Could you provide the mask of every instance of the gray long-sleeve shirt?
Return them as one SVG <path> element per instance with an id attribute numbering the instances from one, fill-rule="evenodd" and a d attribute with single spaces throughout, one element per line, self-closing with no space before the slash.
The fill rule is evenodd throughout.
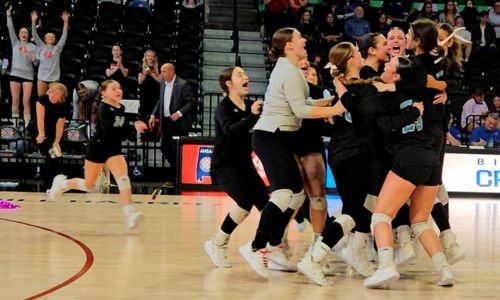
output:
<path id="1" fill-rule="evenodd" d="M 32 54 L 36 54 L 36 47 L 34 44 L 27 42 L 21 42 L 18 38 L 14 29 L 13 21 L 11 16 L 7 16 L 7 23 L 9 34 L 10 39 L 12 47 L 12 59 L 10 75 L 12 76 L 19 77 L 24 79 L 33 80 L 34 78 L 34 70 L 32 60 Z"/>
<path id="2" fill-rule="evenodd" d="M 301 127 L 302 119 L 310 116 L 311 111 L 311 107 L 306 104 L 306 100 L 309 94 L 309 89 L 306 81 L 304 77 L 297 66 L 292 63 L 288 58 L 280 57 L 277 62 L 275 67 L 271 74 L 265 97 L 262 114 L 259 120 L 254 127 L 254 130 L 261 130 L 270 132 L 274 132 L 278 129 L 285 131 L 296 131 Z"/>
<path id="3" fill-rule="evenodd" d="M 32 31 L 35 43 L 38 47 L 38 55 L 40 63 L 38 70 L 38 79 L 43 81 L 50 82 L 58 81 L 60 77 L 60 57 L 67 38 L 67 30 L 63 30 L 61 37 L 57 44 L 52 46 L 46 45 L 40 37 L 37 32 L 36 26 L 32 26 Z"/>

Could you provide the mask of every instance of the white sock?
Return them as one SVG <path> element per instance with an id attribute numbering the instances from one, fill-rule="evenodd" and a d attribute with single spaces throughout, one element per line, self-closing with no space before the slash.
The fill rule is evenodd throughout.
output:
<path id="1" fill-rule="evenodd" d="M 432 261 L 432 264 L 435 270 L 435 271 L 439 273 L 443 267 L 449 267 L 449 265 L 445 255 L 443 252 L 437 252 L 431 257 Z"/>
<path id="2" fill-rule="evenodd" d="M 215 236 L 214 235 L 213 242 L 218 246 L 222 246 L 228 243 L 230 236 L 230 235 L 226 233 L 219 229 Z"/>
<path id="3" fill-rule="evenodd" d="M 132 204 L 128 204 L 130 205 L 123 206 L 123 210 L 125 215 L 128 215 L 135 212 L 134 206 Z"/>
<path id="4" fill-rule="evenodd" d="M 29 125 L 28 124 L 31 119 L 31 115 L 27 114 L 25 114 L 24 117 L 25 126 Z"/>

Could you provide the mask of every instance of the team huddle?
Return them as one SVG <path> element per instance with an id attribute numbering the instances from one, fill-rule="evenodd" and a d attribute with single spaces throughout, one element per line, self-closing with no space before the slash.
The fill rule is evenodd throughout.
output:
<path id="1" fill-rule="evenodd" d="M 249 78 L 241 67 L 228 68 L 220 75 L 219 82 L 226 96 L 216 109 L 216 137 L 211 170 L 211 177 L 236 203 L 213 238 L 204 244 L 205 250 L 216 267 L 231 267 L 226 251 L 231 233 L 248 215 L 253 205 L 260 211 L 260 219 L 254 239 L 239 249 L 241 254 L 258 275 L 268 278 L 270 269 L 290 272 L 298 271 L 322 287 L 332 285 L 326 256 L 332 251 L 363 277 L 366 288 L 386 288 L 400 276 L 396 266 L 407 263 L 416 256 L 413 240 L 418 240 L 431 258 L 439 286 L 453 286 L 454 280 L 450 266 L 464 258 L 465 254 L 459 246 L 449 224 L 447 193 L 441 181 L 449 116 L 446 90 L 460 80 L 460 62 L 454 50 L 456 30 L 445 24 L 436 25 L 431 20 L 416 20 L 406 35 L 400 28 L 392 28 L 386 36 L 374 32 L 363 36 L 359 43 L 341 42 L 330 49 L 328 69 L 335 90 L 325 90 L 320 87 L 321 70 L 308 62 L 304 39 L 295 28 L 282 28 L 273 34 L 270 55 L 277 62 L 271 74 L 264 101 L 251 102 L 244 99 L 249 91 Z M 314 239 L 299 263 L 292 262 L 286 240 L 286 229 L 291 219 L 304 212 L 313 227 Z M 325 183 L 325 159 L 331 167 L 342 203 L 342 212 L 333 216 L 328 216 Z M 270 184 L 270 195 L 253 165 L 251 155 L 252 151 L 260 158 Z M 439 236 L 428 222 L 431 215 L 440 231 Z M 322 136 L 330 137 L 326 158 Z M 376 248 L 371 242 L 372 234 Z"/>

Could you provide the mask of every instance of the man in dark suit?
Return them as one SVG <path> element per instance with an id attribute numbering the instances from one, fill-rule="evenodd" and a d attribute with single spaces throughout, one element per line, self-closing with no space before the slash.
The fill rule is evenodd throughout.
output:
<path id="1" fill-rule="evenodd" d="M 193 116 L 196 106 L 196 100 L 187 82 L 176 75 L 174 64 L 167 63 L 162 65 L 160 71 L 161 78 L 159 99 L 151 115 L 149 122 L 150 127 L 154 126 L 155 118 L 159 118 L 161 135 L 161 151 L 170 164 L 166 185 L 171 185 L 175 182 L 176 170 L 176 144 L 172 136 L 187 135 L 192 126 Z"/>

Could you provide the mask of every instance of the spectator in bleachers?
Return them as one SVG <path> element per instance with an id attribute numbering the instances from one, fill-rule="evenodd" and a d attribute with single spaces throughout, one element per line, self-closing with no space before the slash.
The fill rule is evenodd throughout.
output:
<path id="1" fill-rule="evenodd" d="M 38 96 L 44 95 L 51 84 L 59 81 L 60 75 L 60 57 L 67 38 L 68 32 L 69 13 L 65 11 L 61 17 L 63 20 L 63 26 L 62 35 L 56 45 L 56 35 L 52 32 L 46 32 L 44 36 L 44 40 L 41 39 L 37 32 L 36 23 L 38 16 L 37 12 L 33 11 L 31 15 L 33 37 L 38 49 L 37 49 L 39 60 L 37 87 Z"/>
<path id="2" fill-rule="evenodd" d="M 437 14 L 439 10 L 437 4 L 432 3 L 432 0 L 426 0 L 422 3 L 418 4 L 417 9 L 421 11 L 421 12 L 425 10 L 427 15 L 429 15 L 432 11 L 432 13 Z M 429 11 L 429 5 L 431 9 Z"/>
<path id="3" fill-rule="evenodd" d="M 469 139 L 471 145 L 479 146 L 492 147 L 500 142 L 500 131 L 497 126 L 499 117 L 498 113 L 491 113 L 487 115 L 484 125 L 481 126 L 474 129 Z"/>
<path id="4" fill-rule="evenodd" d="M 500 1 L 495 1 L 493 7 L 489 10 L 488 19 L 490 23 L 491 23 L 495 30 L 496 36 L 496 44 L 498 48 L 500 45 Z"/>
<path id="5" fill-rule="evenodd" d="M 383 66 L 387 60 L 387 41 L 384 35 L 380 33 L 370 33 L 361 37 L 358 44 L 359 49 L 364 60 L 364 65 L 360 71 L 360 79 L 369 79 L 380 75 L 382 70 L 380 70 Z"/>
<path id="6" fill-rule="evenodd" d="M 265 33 L 267 37 L 271 37 L 278 29 L 286 26 L 287 22 L 286 10 L 288 9 L 288 0 L 264 0 L 265 9 L 264 18 Z"/>
<path id="7" fill-rule="evenodd" d="M 105 71 L 106 76 L 108 79 L 112 79 L 118 82 L 122 88 L 125 95 L 128 90 L 125 83 L 126 82 L 126 78 L 129 74 L 128 63 L 124 60 L 122 55 L 123 51 L 119 45 L 114 45 L 112 48 L 112 59 L 108 63 L 108 67 Z"/>
<path id="8" fill-rule="evenodd" d="M 384 0 L 382 6 L 382 10 L 387 16 L 387 17 L 391 22 L 391 27 L 408 27 L 405 23 L 406 16 L 405 15 L 409 14 L 410 10 L 412 6 L 412 1 L 392 0 Z"/>
<path id="9" fill-rule="evenodd" d="M 466 43 L 459 39 L 455 40 L 462 48 L 462 52 L 463 56 L 462 58 L 464 62 L 468 62 L 470 56 L 472 51 L 472 42 L 470 43 Z M 464 39 L 468 41 L 472 41 L 472 37 L 470 31 L 466 29 L 459 31 L 456 34 Z M 465 27 L 463 16 L 459 15 L 455 18 L 455 22 L 456 28 Z"/>
<path id="10" fill-rule="evenodd" d="M 10 87 L 12 99 L 12 117 L 16 118 L 20 116 L 20 108 L 19 110 L 21 89 L 23 93 L 23 114 L 25 125 L 27 125 L 31 118 L 31 99 L 34 77 L 34 71 L 33 62 L 36 58 L 36 46 L 29 42 L 29 33 L 28 28 L 22 26 L 17 37 L 15 32 L 12 17 L 12 5 L 9 5 L 6 11 L 8 31 L 12 47 L 12 59 L 10 75 Z"/>
<path id="11" fill-rule="evenodd" d="M 460 129 L 456 127 L 453 123 L 453 116 L 450 115 L 448 126 L 448 130 L 446 134 L 446 143 L 447 145 L 456 146 L 460 146 L 461 144 L 461 136 Z"/>
<path id="12" fill-rule="evenodd" d="M 315 10 L 313 15 L 315 20 L 318 20 L 318 27 L 320 28 L 324 26 L 326 22 L 326 18 L 329 13 L 333 14 L 338 25 L 343 27 L 344 20 L 354 15 L 353 11 L 350 5 L 347 4 L 347 1 L 341 0 L 323 0 L 320 4 L 316 6 Z"/>
<path id="13" fill-rule="evenodd" d="M 128 9 L 136 8 L 140 8 L 144 10 L 150 17 L 151 15 L 152 17 L 153 13 L 150 6 L 149 7 L 149 2 L 145 0 L 132 0 L 128 5 Z"/>
<path id="14" fill-rule="evenodd" d="M 423 6 L 422 7 L 418 16 L 417 19 L 427 18 L 432 20 L 433 19 L 437 16 L 436 15 L 433 8 L 433 5 L 431 1 L 425 1 Z"/>
<path id="15" fill-rule="evenodd" d="M 485 96 L 485 92 L 483 88 L 477 88 L 473 91 L 472 98 L 466 101 L 462 109 L 461 124 L 462 128 L 466 128 L 467 132 L 471 132 L 474 128 L 479 126 L 479 123 L 476 117 L 474 121 L 467 124 L 467 117 L 473 115 L 485 115 L 488 111 L 488 107 L 485 101 L 484 102 Z"/>
<path id="16" fill-rule="evenodd" d="M 451 25 L 451 26 L 455 26 L 455 18 L 459 15 L 456 5 L 455 7 L 455 2 L 451 1 L 447 1 L 442 12 L 439 15 L 439 22 L 442 23 L 447 23 Z"/>
<path id="17" fill-rule="evenodd" d="M 318 51 L 316 40 L 316 27 L 314 23 L 312 23 L 312 17 L 309 11 L 305 10 L 302 14 L 299 24 L 296 26 L 297 30 L 301 33 L 302 37 L 306 39 L 306 48 L 308 55 L 308 59 L 312 61 Z"/>
<path id="18" fill-rule="evenodd" d="M 73 92 L 72 99 L 72 105 L 73 109 L 72 116 L 72 120 L 76 120 L 80 122 L 90 121 L 92 129 L 94 129 L 96 121 L 97 107 L 100 100 L 100 89 L 99 85 L 96 81 L 90 80 L 83 80 L 85 81 L 78 82 Z"/>
<path id="19" fill-rule="evenodd" d="M 292 27 L 296 27 L 300 20 L 304 11 L 306 11 L 308 3 L 308 0 L 289 0 L 289 25 Z"/>
<path id="20" fill-rule="evenodd" d="M 177 168 L 176 163 L 176 144 L 172 136 L 180 136 L 187 135 L 191 128 L 193 115 L 196 108 L 196 100 L 191 90 L 189 83 L 177 76 L 176 77 L 175 65 L 168 63 L 161 66 L 161 78 L 159 98 L 149 120 L 149 124 L 150 128 L 154 128 L 155 118 L 159 118 L 161 137 L 161 149 L 164 156 L 170 164 L 169 173 L 168 171 L 166 186 L 173 186 L 175 181 Z"/>
<path id="21" fill-rule="evenodd" d="M 364 18 L 364 11 L 363 7 L 359 6 L 354 9 L 354 17 L 347 20 L 344 26 L 344 31 L 348 40 L 356 43 L 360 37 L 366 34 L 371 32 L 370 24 Z"/>
<path id="22" fill-rule="evenodd" d="M 496 113 L 500 113 L 500 96 L 496 95 L 492 100 L 492 102 L 489 111 L 490 112 Z"/>
<path id="23" fill-rule="evenodd" d="M 476 8 L 475 8 L 472 0 L 468 0 L 467 2 L 466 0 L 466 6 L 465 6 L 460 14 L 463 16 L 464 23 L 467 30 L 472 31 L 477 22 L 477 19 L 479 14 Z"/>
<path id="24" fill-rule="evenodd" d="M 64 103 L 68 92 L 66 86 L 60 83 L 54 83 L 48 90 L 46 94 L 39 97 L 36 104 L 36 131 L 33 131 L 32 137 L 36 137 L 36 142 L 41 154 L 45 156 L 45 163 L 44 180 L 45 188 L 49 188 L 54 177 L 60 172 L 59 168 L 60 158 L 62 155 L 60 144 L 63 134 L 67 112 Z M 33 132 L 37 132 L 36 136 Z"/>
<path id="25" fill-rule="evenodd" d="M 323 56 L 326 57 L 333 46 L 340 42 L 342 37 L 342 33 L 338 23 L 334 19 L 334 14 L 329 12 L 326 16 L 326 21 L 320 30 L 322 44 L 322 48 Z"/>
<path id="26" fill-rule="evenodd" d="M 386 36 L 392 26 L 388 25 L 388 15 L 385 13 L 381 13 L 375 26 L 373 32 L 377 32 L 382 34 L 382 35 Z"/>
<path id="27" fill-rule="evenodd" d="M 472 36 L 473 48 L 473 56 L 478 58 L 479 62 L 486 65 L 490 63 L 495 56 L 497 52 L 496 45 L 496 35 L 495 30 L 492 25 L 488 21 L 488 11 L 484 11 L 480 13 L 480 19 L 471 32 Z"/>
<path id="28" fill-rule="evenodd" d="M 182 6 L 189 9 L 194 9 L 198 7 L 201 7 L 204 3 L 204 1 L 202 0 L 183 0 L 182 2 Z"/>
<path id="29" fill-rule="evenodd" d="M 149 116 L 152 112 L 159 96 L 160 88 L 161 77 L 159 73 L 159 68 L 158 64 L 157 55 L 153 50 L 147 50 L 144 55 L 143 62 L 141 67 L 139 71 L 138 80 L 140 87 L 140 104 L 139 119 L 145 121 L 149 121 Z"/>

